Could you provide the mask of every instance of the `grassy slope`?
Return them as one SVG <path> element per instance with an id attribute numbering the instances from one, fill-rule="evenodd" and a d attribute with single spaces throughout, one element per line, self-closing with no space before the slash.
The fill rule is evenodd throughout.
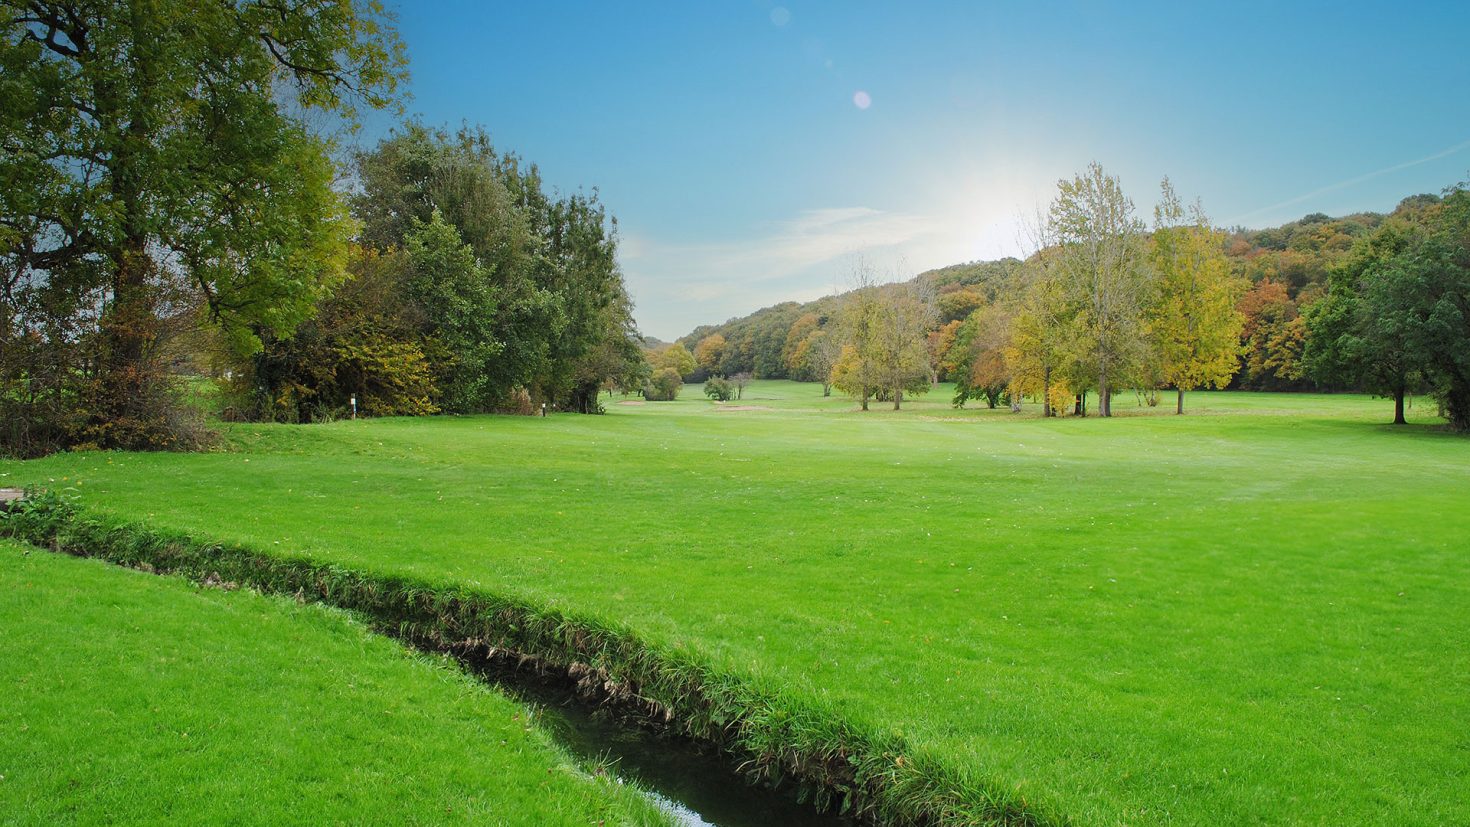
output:
<path id="1" fill-rule="evenodd" d="M 1157 415 L 1043 422 L 1002 412 L 949 410 L 941 391 L 899 413 L 858 414 L 809 385 L 757 383 L 742 402 L 770 410 L 718 413 L 690 387 L 680 403 L 613 406 L 609 417 L 481 418 L 356 422 L 306 428 L 238 428 L 244 453 L 184 456 L 81 454 L 0 466 L 0 481 L 76 486 L 85 501 L 173 527 L 383 570 L 474 583 L 625 621 L 652 639 L 696 646 L 732 669 L 777 681 L 833 703 L 854 719 L 901 732 L 913 742 L 1088 823 L 1459 822 L 1470 820 L 1470 577 L 1470 442 L 1423 427 L 1384 428 L 1385 402 L 1352 397 L 1191 394 L 1192 417 Z"/>
<path id="2" fill-rule="evenodd" d="M 373 635 L 341 613 L 247 593 L 203 590 L 173 578 L 161 578 L 44 552 L 23 555 L 22 546 L 0 540 L 0 692 L 0 821 L 11 823 L 187 822 L 192 823 L 438 823 L 447 821 L 520 825 L 662 822 L 639 795 L 575 771 L 527 722 L 525 709 L 428 659 L 408 655 L 395 643 Z"/>

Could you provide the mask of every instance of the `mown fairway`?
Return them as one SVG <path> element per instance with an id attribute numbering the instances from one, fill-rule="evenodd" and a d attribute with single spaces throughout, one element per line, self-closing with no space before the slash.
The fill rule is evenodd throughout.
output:
<path id="1" fill-rule="evenodd" d="M 0 688 L 0 821 L 9 824 L 184 823 L 192 824 L 411 823 L 540 824 L 665 823 L 653 806 L 628 788 L 584 775 L 528 724 L 526 710 L 439 663 L 407 655 L 397 644 L 372 634 L 339 612 L 246 593 L 203 590 L 175 578 L 161 578 L 0 542 Z"/>
<path id="2" fill-rule="evenodd" d="M 610 404 L 607 417 L 407 419 L 231 430 L 238 452 L 197 455 L 74 454 L 0 466 L 0 485 L 35 483 L 74 488 L 84 503 L 165 526 L 362 567 L 522 594 L 583 614 L 623 622 L 655 643 L 693 647 L 734 672 L 792 688 L 869 727 L 900 732 L 913 744 L 1081 823 L 1463 823 L 1470 820 L 1470 455 L 1470 440 L 1435 431 L 1429 403 L 1414 409 L 1408 429 L 1388 428 L 1389 403 L 1360 397 L 1194 394 L 1182 419 L 1117 398 L 1119 418 L 1045 421 L 1000 411 L 950 411 L 943 388 L 901 412 L 856 413 L 845 399 L 821 400 L 818 386 L 775 382 L 754 384 L 739 404 L 764 410 L 717 410 L 689 386 L 678 403 Z"/>

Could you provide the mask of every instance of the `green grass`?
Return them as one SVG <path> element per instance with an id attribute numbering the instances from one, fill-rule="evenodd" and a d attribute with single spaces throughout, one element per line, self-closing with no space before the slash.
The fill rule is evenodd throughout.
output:
<path id="1" fill-rule="evenodd" d="M 946 388 L 893 412 L 864 413 L 808 384 L 755 383 L 737 404 L 765 410 L 720 411 L 689 386 L 678 403 L 610 404 L 608 417 L 487 417 L 343 422 L 319 427 L 233 427 L 234 453 L 191 455 L 74 454 L 0 466 L 0 485 L 35 483 L 74 488 L 84 503 L 161 526 L 379 572 L 459 583 L 625 624 L 655 645 L 696 650 L 722 670 L 783 687 L 874 731 L 896 733 L 937 759 L 1081 823 L 1464 823 L 1470 820 L 1470 479 L 1470 440 L 1438 431 L 1431 404 L 1419 402 L 1406 429 L 1386 426 L 1391 404 L 1368 397 L 1193 393 L 1186 418 L 1116 400 L 1120 418 L 1043 420 L 1001 411 L 949 409 Z"/>
<path id="2" fill-rule="evenodd" d="M 406 651 L 336 611 L 250 593 L 202 589 L 183 582 L 39 551 L 0 539 L 0 734 L 0 823 L 424 823 L 533 824 L 664 823 L 649 803 L 630 790 L 578 771 L 529 724 L 528 710 L 469 680 L 452 667 Z"/>

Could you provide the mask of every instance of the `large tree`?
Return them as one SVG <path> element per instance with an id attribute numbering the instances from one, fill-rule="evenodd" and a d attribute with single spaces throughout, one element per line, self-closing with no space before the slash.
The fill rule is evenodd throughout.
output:
<path id="1" fill-rule="evenodd" d="M 920 394 L 928 391 L 933 383 L 927 335 L 937 321 L 938 316 L 931 299 L 921 287 L 911 282 L 888 288 L 879 301 L 876 327 L 871 352 L 879 392 L 892 401 L 894 410 L 899 410 L 905 393 Z"/>
<path id="2" fill-rule="evenodd" d="M 357 247 L 347 267 L 353 276 L 320 305 L 317 315 L 302 324 L 289 340 L 270 340 L 251 361 L 251 370 L 233 373 L 227 388 L 224 415 L 230 418 L 306 423 L 323 417 L 348 415 L 355 396 L 357 412 L 372 416 L 429 414 L 439 410 L 434 400 L 441 398 L 430 356 L 447 353 L 447 347 L 425 331 L 421 312 L 402 300 L 401 286 L 411 265 L 407 253 L 380 254 Z"/>
<path id="3" fill-rule="evenodd" d="M 1033 394 L 1041 399 L 1043 418 L 1055 417 L 1068 390 L 1064 385 L 1063 371 L 1068 364 L 1075 311 L 1067 299 L 1058 272 L 1061 249 L 1048 237 L 1045 223 L 1038 220 L 1034 226 L 1036 252 L 1029 257 L 1021 273 L 1010 339 L 1003 352 L 1011 374 L 1010 392 L 1014 398 Z"/>
<path id="4" fill-rule="evenodd" d="M 1223 250 L 1224 234 L 1211 226 L 1197 202 L 1186 212 L 1167 177 L 1162 181 L 1162 198 L 1155 211 L 1155 225 L 1148 257 L 1156 275 L 1155 294 L 1148 316 L 1162 380 L 1177 389 L 1176 414 L 1183 414 L 1185 392 L 1204 386 L 1225 387 L 1238 369 L 1239 338 L 1244 320 L 1235 306 L 1244 290 L 1241 280 L 1234 276 Z"/>
<path id="5" fill-rule="evenodd" d="M 1441 203 L 1426 209 L 1415 226 L 1398 239 L 1395 227 L 1383 231 L 1387 248 L 1371 258 L 1357 284 L 1362 353 L 1375 361 L 1374 370 L 1385 372 L 1376 379 L 1365 375 L 1375 389 L 1385 376 L 1394 383 L 1394 371 L 1423 372 L 1454 429 L 1470 431 L 1470 190 L 1462 186 L 1451 189 Z"/>
<path id="6" fill-rule="evenodd" d="M 324 112 L 350 122 L 357 108 L 390 106 L 404 75 L 402 48 L 378 3 L 337 0 L 242 0 L 206 3 L 172 0 L 0 0 L 0 146 L 0 181 L 0 267 L 6 287 L 9 335 L 31 325 L 24 296 L 66 283 L 76 315 L 94 314 L 75 340 L 91 350 L 75 374 L 89 379 L 75 392 L 86 413 L 74 438 L 120 447 L 160 447 L 171 443 L 168 381 L 160 365 L 163 322 L 198 304 L 238 352 L 258 349 L 263 338 L 288 335 L 344 273 L 350 227 L 344 206 L 332 187 L 334 172 L 326 144 L 309 127 Z"/>
<path id="7" fill-rule="evenodd" d="M 956 388 L 953 404 L 960 408 L 970 399 L 984 399 L 989 408 L 995 409 L 1015 380 L 1007 354 L 1008 347 L 1014 339 L 1013 329 L 1014 319 L 1011 309 L 1002 304 L 990 304 L 975 310 L 962 324 L 957 333 L 950 360 Z"/>
<path id="8" fill-rule="evenodd" d="M 823 396 L 827 397 L 831 395 L 833 369 L 842 353 L 843 342 L 834 323 L 813 331 L 800 341 L 794 350 L 790 369 L 800 378 L 813 379 L 823 384 Z"/>
<path id="9" fill-rule="evenodd" d="M 1439 398 L 1452 427 L 1462 431 L 1470 431 L 1470 188 L 1463 184 L 1450 190 L 1440 205 L 1430 212 L 1425 240 L 1404 262 L 1405 280 L 1401 292 L 1389 298 L 1396 310 L 1404 314 L 1413 330 L 1413 343 L 1425 358 Z"/>
<path id="10" fill-rule="evenodd" d="M 878 392 L 882 379 L 882 368 L 880 364 L 880 339 L 884 322 L 882 302 L 871 270 L 863 263 L 859 261 L 854 276 L 856 288 L 845 297 L 839 311 L 838 329 L 842 345 L 831 372 L 831 382 L 837 388 L 860 402 L 861 409 L 866 411 L 873 396 Z"/>
<path id="11" fill-rule="evenodd" d="M 632 320 L 632 305 L 616 261 L 617 226 L 594 192 L 548 195 L 537 167 L 494 147 L 483 129 L 468 126 L 453 132 L 410 122 L 354 157 L 357 189 L 351 201 L 366 245 L 384 251 L 407 245 L 418 228 L 440 220 L 453 230 L 475 263 L 475 295 L 494 296 L 493 308 L 481 301 L 478 340 L 495 343 L 494 349 L 476 348 L 473 354 L 456 353 L 461 378 L 477 386 L 472 394 L 450 394 L 455 386 L 445 386 L 445 409 L 462 412 L 527 407 L 526 400 L 551 403 L 564 410 L 597 412 L 599 390 L 608 386 L 641 387 L 643 358 Z M 425 306 L 429 324 L 444 324 L 443 313 L 459 311 L 442 303 L 436 309 Z"/>
<path id="12" fill-rule="evenodd" d="M 1391 282 L 1398 276 L 1395 260 L 1412 246 L 1420 230 L 1407 222 L 1394 221 L 1384 225 L 1356 245 L 1352 255 L 1333 272 L 1328 293 L 1303 312 L 1309 334 L 1301 357 L 1308 373 L 1321 385 L 1365 390 L 1395 399 L 1394 424 L 1405 424 L 1405 398 L 1419 382 L 1424 368 L 1423 354 L 1414 347 L 1405 317 L 1386 304 L 1392 295 Z"/>
<path id="13" fill-rule="evenodd" d="M 1055 272 L 1059 276 L 1068 299 L 1076 309 L 1073 348 L 1086 374 L 1097 382 L 1100 416 L 1110 416 L 1113 382 L 1127 374 L 1144 351 L 1143 314 L 1148 299 L 1149 281 L 1144 261 L 1143 226 L 1116 178 L 1107 175 L 1099 164 L 1093 162 L 1084 173 L 1058 183 L 1058 195 L 1052 203 L 1047 218 L 1050 234 L 1058 246 Z"/>
<path id="14" fill-rule="evenodd" d="M 719 364 L 727 342 L 723 335 L 716 333 L 700 339 L 693 351 L 696 364 L 710 373 L 714 373 Z"/>

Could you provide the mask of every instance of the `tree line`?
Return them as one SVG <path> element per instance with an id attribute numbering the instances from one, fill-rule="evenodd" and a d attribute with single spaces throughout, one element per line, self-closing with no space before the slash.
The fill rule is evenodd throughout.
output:
<path id="1" fill-rule="evenodd" d="M 1035 398 L 1046 416 L 1062 413 L 1110 415 L 1116 391 L 1132 390 L 1143 404 L 1158 405 L 1163 390 L 1174 390 L 1176 412 L 1184 412 L 1186 391 L 1207 386 L 1267 390 L 1361 390 L 1394 397 L 1400 423 L 1407 394 L 1431 393 L 1455 428 L 1466 429 L 1465 352 L 1470 343 L 1466 188 L 1405 198 L 1391 215 L 1366 213 L 1335 219 L 1317 213 L 1274 229 L 1225 231 L 1212 225 L 1199 203 L 1184 204 L 1166 178 L 1149 222 L 1145 222 L 1116 180 L 1094 163 L 1086 172 L 1060 182 L 1055 200 L 1029 224 L 1034 251 L 1025 258 L 960 265 L 927 272 L 906 283 L 874 285 L 870 272 L 859 266 L 854 291 L 803 305 L 785 303 L 721 325 L 700 327 L 679 342 L 651 354 L 690 380 L 741 373 L 822 382 L 854 396 L 865 410 L 873 398 L 900 404 L 905 394 L 923 393 L 936 380 L 956 383 L 955 405 L 981 399 L 991 407 Z M 675 350 L 684 354 L 679 366 L 668 359 Z"/>
<path id="2" fill-rule="evenodd" d="M 536 167 L 493 147 L 482 129 L 448 132 L 409 122 L 369 149 L 344 154 L 339 145 L 367 110 L 401 113 L 407 61 L 390 17 L 377 2 L 281 0 L 202 4 L 180 0 L 0 0 L 0 350 L 0 452 L 30 455 L 67 446 L 137 449 L 195 446 L 207 437 L 187 396 L 208 391 L 185 375 L 222 376 L 225 414 L 236 418 L 302 422 L 348 414 L 411 414 L 531 409 L 542 404 L 592 412 L 605 382 L 634 383 L 644 364 L 616 254 L 616 225 L 594 193 L 556 194 L 546 188 Z"/>

